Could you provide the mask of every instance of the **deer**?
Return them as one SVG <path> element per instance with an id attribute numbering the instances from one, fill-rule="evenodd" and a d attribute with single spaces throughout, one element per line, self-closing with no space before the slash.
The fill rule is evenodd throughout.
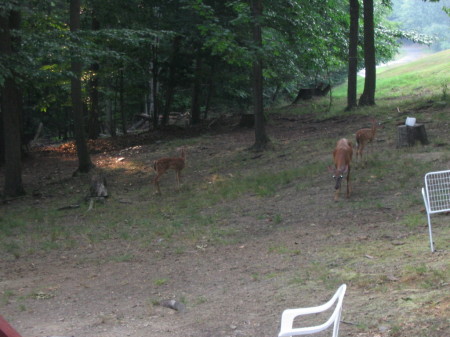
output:
<path id="1" fill-rule="evenodd" d="M 359 161 L 362 161 L 363 157 L 363 151 L 365 147 L 367 144 L 372 142 L 375 137 L 378 128 L 383 128 L 380 123 L 378 123 L 375 119 L 371 119 L 372 124 L 372 128 L 365 128 L 361 129 L 356 132 L 356 142 L 357 146 L 356 153 L 356 158 L 358 162 L 358 158 L 359 156 Z"/>
<path id="2" fill-rule="evenodd" d="M 333 177 L 335 181 L 335 193 L 334 200 L 338 202 L 341 187 L 341 183 L 346 173 L 347 187 L 347 192 L 346 196 L 349 198 L 352 190 L 351 185 L 350 179 L 351 163 L 353 152 L 353 146 L 351 142 L 345 138 L 341 138 L 336 144 L 336 146 L 333 152 L 333 157 L 334 167 L 332 166 L 329 167 L 329 171 L 333 172 Z"/>
<path id="3" fill-rule="evenodd" d="M 153 165 L 156 175 L 153 180 L 153 184 L 156 186 L 158 195 L 161 195 L 161 189 L 160 191 L 159 181 L 161 177 L 167 170 L 172 169 L 175 171 L 177 180 L 178 190 L 180 190 L 181 171 L 184 169 L 186 161 L 186 156 L 185 149 L 182 147 L 180 157 L 164 157 L 154 161 Z"/>

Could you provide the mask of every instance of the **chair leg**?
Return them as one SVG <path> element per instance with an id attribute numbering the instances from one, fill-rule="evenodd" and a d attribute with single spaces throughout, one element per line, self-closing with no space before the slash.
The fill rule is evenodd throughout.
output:
<path id="1" fill-rule="evenodd" d="M 434 250 L 433 239 L 432 235 L 432 231 L 431 218 L 429 213 L 427 212 L 428 225 L 429 229 L 430 245 L 431 251 L 433 254 Z"/>

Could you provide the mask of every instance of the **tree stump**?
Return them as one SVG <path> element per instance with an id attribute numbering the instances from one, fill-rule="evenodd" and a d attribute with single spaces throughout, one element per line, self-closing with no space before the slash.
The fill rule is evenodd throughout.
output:
<path id="1" fill-rule="evenodd" d="M 404 125 L 398 126 L 398 131 L 397 148 L 401 147 L 410 146 L 415 146 L 416 140 L 420 141 L 423 146 L 429 144 L 424 124 L 415 124 L 414 126 L 410 126 Z"/>

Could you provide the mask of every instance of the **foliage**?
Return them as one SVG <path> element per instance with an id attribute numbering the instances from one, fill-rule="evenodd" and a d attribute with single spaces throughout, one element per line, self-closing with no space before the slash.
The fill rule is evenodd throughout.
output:
<path id="1" fill-rule="evenodd" d="M 81 29 L 74 34 L 68 30 L 68 3 L 62 0 L 46 1 L 29 0 L 20 2 L 9 0 L 3 2 L 0 8 L 4 11 L 15 9 L 22 13 L 22 27 L 13 34 L 20 36 L 21 50 L 12 60 L 0 55 L 0 83 L 8 76 L 14 74 L 24 90 L 25 103 L 24 116 L 25 129 L 34 129 L 41 120 L 50 136 L 70 137 L 72 121 L 67 117 L 70 107 L 69 82 L 71 77 L 70 62 L 75 60 L 83 63 L 83 96 L 87 111 L 92 109 L 91 84 L 95 78 L 98 82 L 100 120 L 103 131 L 132 123 L 136 114 L 152 110 L 187 111 L 190 107 L 195 60 L 200 50 L 202 68 L 200 75 L 203 110 L 209 109 L 217 111 L 247 112 L 251 103 L 250 77 L 252 60 L 257 54 L 262 56 L 264 68 L 264 96 L 266 105 L 272 104 L 278 99 L 291 100 L 300 88 L 323 82 L 338 83 L 343 80 L 347 68 L 348 12 L 347 3 L 338 0 L 286 1 L 265 1 L 261 25 L 263 29 L 263 45 L 260 49 L 253 45 L 251 34 L 251 18 L 248 1 L 180 0 L 165 2 L 153 0 L 110 1 L 82 0 Z M 377 12 L 377 60 L 384 61 L 390 59 L 396 52 L 395 39 L 406 34 L 387 25 L 383 19 L 387 14 L 386 7 L 379 5 Z M 153 108 L 149 103 L 153 90 L 150 83 L 157 80 L 158 87 Z M 173 44 L 177 38 L 181 42 L 177 50 Z M 212 105 L 206 106 L 207 97 L 211 97 Z M 119 119 L 120 111 L 124 111 L 124 119 Z M 173 99 L 166 98 L 173 91 Z"/>
<path id="2" fill-rule="evenodd" d="M 446 10 L 450 5 L 450 0 L 444 0 L 423 2 L 407 0 L 393 0 L 393 11 L 389 19 L 400 23 L 401 30 L 413 35 L 413 41 L 418 42 L 414 39 L 414 35 L 426 35 L 430 37 L 428 39 L 434 51 L 440 51 L 450 48 L 450 18 Z"/>

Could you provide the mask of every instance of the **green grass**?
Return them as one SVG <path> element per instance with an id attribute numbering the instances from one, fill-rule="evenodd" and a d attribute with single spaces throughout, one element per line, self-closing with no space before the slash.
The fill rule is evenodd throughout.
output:
<path id="1" fill-rule="evenodd" d="M 377 71 L 377 83 L 376 100 L 390 100 L 404 96 L 411 97 L 413 96 L 418 97 L 442 94 L 443 87 L 450 85 L 450 50 L 440 52 L 430 55 L 413 62 L 393 68 L 387 69 L 382 69 Z M 333 89 L 333 95 L 335 99 L 341 99 L 346 98 L 347 92 L 347 86 L 343 85 Z M 358 95 L 361 95 L 364 87 L 364 77 L 358 77 Z"/>
<path id="2" fill-rule="evenodd" d="M 168 283 L 168 279 L 162 278 L 164 279 L 158 279 L 154 281 L 154 284 L 157 286 L 162 286 Z"/>
<path id="3" fill-rule="evenodd" d="M 245 202 L 250 198 L 263 199 L 269 206 L 272 199 L 285 190 L 291 189 L 299 195 L 315 187 L 318 177 L 327 176 L 326 168 L 330 163 L 320 156 L 329 153 L 335 142 L 334 136 L 324 136 L 314 140 L 304 139 L 297 141 L 294 149 L 282 153 L 284 157 L 280 158 L 278 150 L 270 151 L 256 164 L 252 165 L 252 153 L 241 151 L 227 153 L 207 163 L 208 173 L 219 178 L 215 181 L 200 181 L 184 185 L 180 193 L 166 192 L 162 198 L 152 198 L 153 188 L 149 185 L 131 192 L 136 197 L 131 204 L 122 204 L 113 196 L 103 205 L 96 205 L 94 210 L 86 213 L 84 203 L 77 211 L 57 212 L 54 204 L 41 207 L 8 208 L 0 217 L 0 253 L 12 259 L 17 259 L 28 254 L 76 248 L 83 245 L 94 245 L 116 240 L 147 247 L 171 247 L 177 255 L 194 248 L 200 250 L 211 244 L 226 245 L 247 240 L 238 225 L 232 223 L 234 214 L 254 217 L 263 222 L 270 222 L 274 228 L 282 228 L 288 216 L 279 211 L 259 213 L 247 209 Z M 367 167 L 353 175 L 357 195 L 347 203 L 349 221 L 353 221 L 352 212 L 377 209 L 408 209 L 385 227 L 399 226 L 406 232 L 413 232 L 402 246 L 393 246 L 391 241 L 378 238 L 337 247 L 324 248 L 320 256 L 322 260 L 306 264 L 303 270 L 287 276 L 285 281 L 288 286 L 305 286 L 317 280 L 331 290 L 340 282 L 348 282 L 362 289 L 374 286 L 381 292 L 397 285 L 389 280 L 382 266 L 398 266 L 400 271 L 394 276 L 408 281 L 399 288 L 414 285 L 430 287 L 444 283 L 449 279 L 448 266 L 414 266 L 413 261 L 408 261 L 408 257 L 425 246 L 416 244 L 427 239 L 423 230 L 425 215 L 417 212 L 417 205 L 423 205 L 419 193 L 424 173 L 439 167 L 448 160 L 449 140 L 447 135 L 437 135 L 433 142 L 445 144 L 438 149 L 444 153 L 438 161 L 423 161 L 411 159 L 416 154 L 437 151 L 432 147 L 418 147 L 399 151 L 391 147 L 380 145 L 368 159 Z M 439 100 L 447 95 L 450 75 L 450 50 L 429 56 L 410 64 L 380 72 L 377 79 L 376 107 L 358 108 L 353 114 L 365 116 L 379 116 L 386 120 L 387 128 L 395 128 L 395 119 L 400 118 L 396 110 L 413 110 L 416 116 L 422 117 L 421 107 L 429 105 L 428 100 Z M 326 112 L 327 101 L 315 103 L 307 112 L 316 111 L 318 120 L 344 114 L 346 85 L 333 89 L 334 104 L 330 112 Z M 208 136 L 164 143 L 158 150 L 176 154 L 176 147 L 208 143 Z M 282 259 L 300 258 L 304 252 L 301 247 L 295 248 L 279 244 L 268 247 L 268 253 L 282 255 Z M 115 262 L 130 262 L 135 258 L 132 253 L 114 252 L 107 260 Z M 277 160 L 283 163 L 277 170 L 265 170 L 263 160 Z M 281 273 L 251 274 L 254 281 L 279 277 Z M 448 123 L 448 109 L 433 114 L 433 119 Z M 444 246 L 450 235 L 445 231 L 435 239 L 437 246 Z M 285 166 L 285 162 L 291 163 L 291 157 L 302 158 L 304 154 L 312 155 L 312 159 Z M 341 204 L 328 204 L 324 201 L 326 211 L 340 210 Z M 14 295 L 5 291 L 0 303 L 7 304 Z M 155 286 L 163 286 L 168 283 L 167 279 L 154 280 Z M 72 196 L 60 203 L 70 204 L 77 200 L 78 196 Z M 351 268 L 362 265 L 365 270 L 356 272 Z M 363 79 L 359 77 L 359 95 L 362 91 Z M 393 176 L 397 178 L 388 184 L 383 181 Z M 346 266 L 336 259 L 336 250 Z M 436 217 L 437 223 L 444 223 L 445 219 Z M 367 186 L 365 191 L 357 190 L 361 185 Z M 226 174 L 228 167 L 233 175 Z M 413 235 L 422 230 L 422 235 Z M 368 322 L 360 322 L 367 327 Z"/>

